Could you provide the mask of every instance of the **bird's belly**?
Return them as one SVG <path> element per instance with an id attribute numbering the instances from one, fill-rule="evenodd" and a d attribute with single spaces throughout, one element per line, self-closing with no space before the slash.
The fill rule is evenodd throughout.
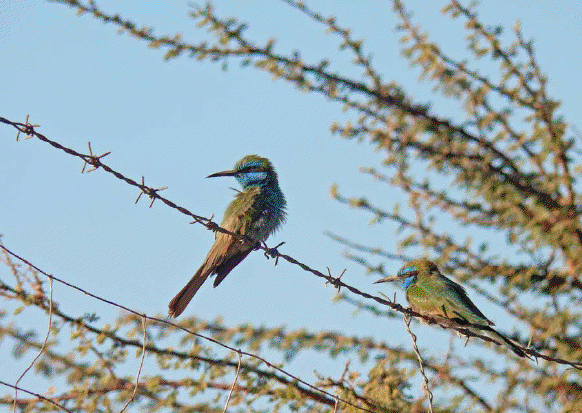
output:
<path id="1" fill-rule="evenodd" d="M 268 213 L 263 214 L 254 222 L 246 235 L 254 240 L 259 241 L 265 241 L 272 232 L 277 228 L 279 224 L 279 220 L 277 214 Z"/>

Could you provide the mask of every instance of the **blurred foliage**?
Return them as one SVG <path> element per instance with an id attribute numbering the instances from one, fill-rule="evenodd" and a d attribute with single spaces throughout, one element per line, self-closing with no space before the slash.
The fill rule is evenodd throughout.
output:
<path id="1" fill-rule="evenodd" d="M 330 235 L 348 248 L 347 258 L 361 265 L 369 274 L 384 275 L 383 260 L 405 260 L 423 251 L 437 260 L 443 272 L 452 274 L 520 321 L 528 330 L 527 338 L 517 331 L 512 337 L 565 360 L 582 360 L 580 310 L 578 305 L 582 286 L 582 239 L 580 196 L 574 177 L 580 172 L 578 140 L 559 113 L 560 102 L 547 94 L 548 78 L 539 67 L 532 41 L 525 39 L 518 23 L 510 30 L 481 22 L 475 7 L 452 0 L 441 9 L 444 16 L 463 21 L 469 58 L 459 61 L 418 27 L 400 1 L 393 1 L 405 56 L 437 95 L 461 103 L 464 116 L 441 114 L 429 104 L 416 101 L 400 86 L 377 70 L 363 40 L 355 39 L 349 29 L 293 0 L 282 0 L 338 38 L 339 49 L 351 54 L 356 75 L 335 72 L 326 58 L 310 63 L 303 60 L 300 52 L 279 53 L 274 40 L 259 44 L 246 36 L 246 23 L 218 16 L 211 4 L 192 10 L 191 17 L 212 35 L 212 42 L 188 43 L 178 35 L 156 35 L 153 30 L 99 9 L 95 2 L 56 0 L 163 50 L 167 60 L 183 56 L 220 63 L 224 69 L 233 60 L 295 85 L 299 90 L 323 95 L 332 102 L 339 102 L 353 117 L 352 121 L 330 125 L 332 133 L 370 145 L 385 155 L 383 164 L 361 169 L 362 173 L 377 181 L 385 192 L 399 191 L 408 197 L 407 205 L 376 205 L 364 194 L 345 196 L 335 184 L 330 195 L 345 206 L 370 213 L 372 225 L 385 225 L 398 236 L 397 252 Z M 283 367 L 300 353 L 315 352 L 322 358 L 350 358 L 341 377 L 330 377 L 319 371 L 316 386 L 374 412 L 426 412 L 428 400 L 414 389 L 420 380 L 415 352 L 363 337 L 349 337 L 326 331 L 289 331 L 284 327 L 230 326 L 191 317 L 180 322 L 183 327 L 256 354 L 277 354 Z M 444 360 L 422 354 L 434 399 L 434 411 L 515 412 L 582 412 L 582 389 L 579 371 L 541 360 L 538 364 L 507 354 L 505 361 L 494 366 L 477 356 L 466 357 L 450 352 Z M 102 325 L 93 317 L 76 318 L 59 310 L 58 303 L 53 303 L 51 336 L 34 368 L 38 375 L 65 378 L 70 390 L 50 397 L 74 411 L 119 411 L 134 391 L 134 377 L 117 375 L 118 368 L 141 356 L 142 318 L 132 315 L 120 316 L 115 326 Z M 199 338 L 169 326 L 152 323 L 147 329 L 146 359 L 156 359 L 158 374 L 142 375 L 130 411 L 221 412 L 231 388 L 239 363 L 237 353 L 222 353 Z M 359 410 L 315 391 L 253 359 L 243 358 L 229 404 L 231 411 L 255 411 L 354 412 Z M 14 275 L 14 282 L 0 282 L 2 295 L 29 308 L 8 321 L 5 311 L 0 319 L 0 342 L 14 342 L 14 358 L 40 349 L 42 342 L 37 333 L 20 328 L 18 319 L 33 311 L 47 311 L 46 287 L 33 272 L 24 271 L 7 256 L 3 259 Z M 55 410 L 54 406 L 33 398 L 20 398 L 16 405 L 24 411 Z M 492 251 L 486 242 L 474 245 L 467 232 L 488 240 L 487 233 L 503 234 L 503 244 Z M 385 314 L 385 310 L 343 294 L 340 298 L 374 314 Z M 475 377 L 492 385 L 482 389 L 472 385 Z M 545 305 L 536 306 L 526 298 L 534 294 Z M 493 66 L 499 69 L 495 75 L 484 74 Z M 13 400 L 5 396 L 0 402 L 10 406 Z"/>

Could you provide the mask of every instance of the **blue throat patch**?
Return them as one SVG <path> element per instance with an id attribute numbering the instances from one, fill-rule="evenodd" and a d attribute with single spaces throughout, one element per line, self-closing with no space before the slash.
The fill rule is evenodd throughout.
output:
<path id="1" fill-rule="evenodd" d="M 405 289 L 408 289 L 416 280 L 416 275 L 414 275 L 404 279 L 403 281 L 403 285 Z"/>
<path id="2" fill-rule="evenodd" d="M 268 175 L 267 172 L 248 172 L 246 173 L 241 173 L 236 175 L 236 179 L 243 188 L 246 188 L 252 186 L 259 186 L 265 183 Z"/>
<path id="3" fill-rule="evenodd" d="M 405 267 L 400 270 L 398 274 L 400 276 L 406 275 L 408 272 L 410 275 L 402 280 L 402 285 L 404 289 L 408 289 L 416 280 L 417 279 L 416 274 L 418 270 L 419 269 L 415 266 L 408 266 L 410 267 Z"/>

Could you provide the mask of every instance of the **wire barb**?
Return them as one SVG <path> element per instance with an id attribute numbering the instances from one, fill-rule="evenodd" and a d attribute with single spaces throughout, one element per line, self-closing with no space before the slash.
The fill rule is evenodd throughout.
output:
<path id="1" fill-rule="evenodd" d="M 16 138 L 17 143 L 18 141 L 21 133 L 25 135 L 25 139 L 29 139 L 33 137 L 34 137 L 34 132 L 35 134 L 34 128 L 39 127 L 42 125 L 34 124 L 30 124 L 29 121 L 29 114 L 27 114 L 25 120 L 24 124 L 20 124 L 20 127 L 17 127 L 18 131 Z"/>
<path id="2" fill-rule="evenodd" d="M 326 286 L 330 284 L 334 286 L 337 290 L 339 294 L 341 290 L 341 286 L 346 285 L 341 282 L 342 275 L 343 276 L 347 269 L 344 269 L 341 273 L 337 278 L 335 278 L 331 275 L 331 271 L 329 267 L 326 267 L 328 272 L 328 276 L 324 286 Z"/>
<path id="3" fill-rule="evenodd" d="M 151 200 L 151 204 L 150 202 L 149 208 L 151 208 L 156 198 L 158 197 L 157 192 L 162 191 L 168 188 L 168 186 L 164 186 L 160 188 L 155 188 L 149 187 L 145 185 L 145 179 L 143 175 L 142 176 L 141 181 L 141 185 L 140 187 L 141 191 L 138 196 L 135 202 L 135 204 L 137 204 L 143 194 L 146 194 Z"/>
<path id="4" fill-rule="evenodd" d="M 275 258 L 275 267 L 278 263 L 280 253 L 278 252 L 278 248 L 286 243 L 284 241 L 272 248 L 269 248 L 264 241 L 262 243 L 264 251 L 264 255 L 267 259 L 274 258 Z"/>
<path id="5" fill-rule="evenodd" d="M 101 159 L 111 154 L 111 150 L 101 155 L 97 156 L 92 153 L 91 143 L 89 141 L 88 143 L 89 155 L 83 155 L 84 163 L 81 173 L 85 172 L 85 169 L 88 164 L 92 166 L 91 168 L 86 171 L 88 173 L 93 171 L 97 169 L 102 166 Z"/>

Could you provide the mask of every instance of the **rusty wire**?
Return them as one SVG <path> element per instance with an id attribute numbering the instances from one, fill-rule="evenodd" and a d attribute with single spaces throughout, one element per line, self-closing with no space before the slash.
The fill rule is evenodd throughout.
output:
<path id="1" fill-rule="evenodd" d="M 194 213 L 157 193 L 166 187 L 157 189 L 145 185 L 142 175 L 142 184 L 113 169 L 100 160 L 111 152 L 107 152 L 98 156 L 93 154 L 91 149 L 90 154 L 80 153 L 46 137 L 34 129 L 39 126 L 30 124 L 27 117 L 25 123 L 15 122 L 0 116 L 0 122 L 14 127 L 18 132 L 30 137 L 35 137 L 68 154 L 82 159 L 86 164 L 90 164 L 94 170 L 100 168 L 127 183 L 140 189 L 141 193 L 145 194 L 153 201 L 157 198 L 166 205 L 194 219 L 193 223 L 203 225 L 209 230 L 228 234 L 243 242 L 250 243 L 257 249 L 263 250 L 267 258 L 271 257 L 284 260 L 316 276 L 324 279 L 338 289 L 345 288 L 352 293 L 386 306 L 397 312 L 425 320 L 431 324 L 438 323 L 438 321 L 429 316 L 418 313 L 387 298 L 383 298 L 369 294 L 341 281 L 341 275 L 336 278 L 329 273 L 325 274 L 303 263 L 288 255 L 280 253 L 276 248 L 270 248 L 265 244 L 256 243 L 244 236 L 224 229 L 211 219 Z M 582 371 L 582 362 L 575 362 L 543 354 L 533 349 L 519 344 L 518 346 L 526 355 L 569 366 Z M 458 324 L 451 319 L 445 328 L 453 329 L 468 337 L 475 337 L 498 344 L 496 341 L 485 335 L 471 331 L 471 329 L 482 330 L 482 326 L 467 324 Z M 141 316 L 146 316 L 132 311 L 117 304 L 103 299 L 107 303 L 120 307 Z M 78 288 L 73 285 L 66 283 L 73 288 Z M 149 317 L 149 319 L 156 320 L 155 318 Z M 95 299 L 99 297 L 92 295 Z M 212 339 L 217 344 L 221 344 Z"/>

